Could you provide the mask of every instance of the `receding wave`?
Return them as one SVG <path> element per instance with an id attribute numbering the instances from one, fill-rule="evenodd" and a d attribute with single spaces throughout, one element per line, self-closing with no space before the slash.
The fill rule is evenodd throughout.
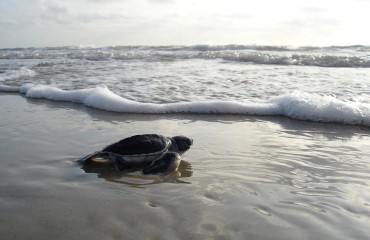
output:
<path id="1" fill-rule="evenodd" d="M 22 77 L 30 77 L 35 75 L 35 73 L 34 71 L 29 69 L 25 67 L 21 67 L 21 68 L 14 70 L 7 70 L 3 72 L 0 72 L 0 80 L 7 80 Z"/>
<path id="2" fill-rule="evenodd" d="M 290 94 L 282 95 L 262 103 L 248 103 L 232 101 L 205 101 L 183 102 L 159 104 L 155 103 L 143 103 L 126 99 L 112 92 L 106 87 L 99 87 L 76 90 L 63 90 L 52 86 L 42 85 L 25 84 L 19 87 L 0 85 L 0 91 L 19 92 L 30 98 L 42 98 L 57 101 L 66 101 L 80 103 L 90 107 L 108 111 L 127 113 L 159 114 L 174 113 L 218 114 L 238 114 L 255 115 L 274 116 L 278 115 L 300 120 L 304 120 L 320 122 L 327 122 L 370 126 L 370 105 L 356 102 L 344 101 L 338 99 L 332 96 L 325 96 L 296 91 Z"/>
<path id="3" fill-rule="evenodd" d="M 285 65 L 332 67 L 370 68 L 370 48 L 366 46 L 328 47 L 324 48 L 316 47 L 303 47 L 295 48 L 280 46 L 229 45 L 195 45 L 193 46 L 143 46 L 111 47 L 77 47 L 43 48 L 11 49 L 0 49 L 0 59 L 81 59 L 91 61 L 133 60 L 150 61 L 162 61 L 192 59 L 221 59 L 232 62 L 246 62 L 256 64 Z"/>

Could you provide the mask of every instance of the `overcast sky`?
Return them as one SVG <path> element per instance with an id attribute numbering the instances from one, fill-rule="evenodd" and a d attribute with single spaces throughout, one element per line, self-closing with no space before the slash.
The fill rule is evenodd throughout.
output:
<path id="1" fill-rule="evenodd" d="M 74 46 L 89 45 L 101 46 L 134 45 L 182 45 L 205 44 L 247 44 L 297 46 L 309 46 L 354 45 L 359 44 L 370 45 L 370 32 L 369 28 L 370 20 L 370 0 L 216 0 L 0 0 L 0 48 L 17 47 Z"/>

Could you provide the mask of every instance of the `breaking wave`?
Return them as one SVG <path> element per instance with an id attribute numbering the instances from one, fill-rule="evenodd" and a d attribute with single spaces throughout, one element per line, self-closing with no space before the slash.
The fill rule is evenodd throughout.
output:
<path id="1" fill-rule="evenodd" d="M 285 116 L 293 119 L 304 120 L 319 122 L 327 122 L 370 126 L 370 105 L 363 103 L 340 100 L 332 96 L 326 96 L 315 94 L 311 94 L 297 91 L 289 94 L 279 96 L 262 103 L 248 103 L 233 101 L 203 101 L 183 102 L 159 104 L 157 103 L 144 103 L 126 99 L 112 92 L 106 87 L 99 87 L 76 90 L 63 90 L 52 86 L 42 85 L 25 84 L 19 87 L 13 87 L 4 85 L 0 85 L 0 91 L 15 92 L 19 92 L 30 98 L 41 98 L 56 101 L 64 101 L 80 103 L 86 106 L 107 111 L 126 113 L 158 114 L 175 113 L 216 114 L 238 114 L 253 115 L 276 116 Z"/>

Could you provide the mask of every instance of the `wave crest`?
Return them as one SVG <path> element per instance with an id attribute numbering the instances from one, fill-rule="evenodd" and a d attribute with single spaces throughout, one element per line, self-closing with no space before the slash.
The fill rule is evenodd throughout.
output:
<path id="1" fill-rule="evenodd" d="M 340 100 L 332 96 L 325 96 L 297 91 L 289 94 L 279 96 L 264 103 L 247 103 L 232 101 L 205 101 L 183 102 L 161 104 L 153 103 L 142 103 L 126 99 L 112 92 L 106 87 L 99 87 L 77 90 L 64 90 L 54 87 L 42 85 L 25 84 L 19 87 L 13 87 L 0 85 L 0 91 L 8 91 L 19 92 L 30 98 L 42 98 L 57 101 L 69 101 L 83 104 L 90 107 L 108 111 L 127 113 L 158 114 L 173 113 L 221 114 L 238 114 L 255 115 L 274 116 L 278 115 L 288 117 L 294 119 L 321 122 L 327 122 L 370 126 L 370 105 L 362 103 L 345 101 Z"/>

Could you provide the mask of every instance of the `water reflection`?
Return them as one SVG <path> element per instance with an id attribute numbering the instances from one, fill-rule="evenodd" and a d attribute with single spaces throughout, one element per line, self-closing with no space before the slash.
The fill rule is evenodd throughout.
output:
<path id="1" fill-rule="evenodd" d="M 143 175 L 138 168 L 125 171 L 118 171 L 114 168 L 113 164 L 109 163 L 101 164 L 103 163 L 93 164 L 84 164 L 81 168 L 87 173 L 96 173 L 98 177 L 110 182 L 118 183 L 126 185 L 130 187 L 140 188 L 144 188 L 145 185 L 148 185 L 164 183 L 189 184 L 192 182 L 181 180 L 184 178 L 191 177 L 193 173 L 192 167 L 190 163 L 181 159 L 179 167 L 176 171 L 174 171 L 161 175 Z"/>

